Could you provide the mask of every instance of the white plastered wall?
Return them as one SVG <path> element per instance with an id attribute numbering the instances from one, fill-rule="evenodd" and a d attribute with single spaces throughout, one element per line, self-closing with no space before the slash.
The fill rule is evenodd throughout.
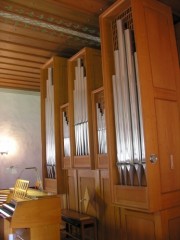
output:
<path id="1" fill-rule="evenodd" d="M 41 165 L 42 161 L 41 154 L 41 144 L 40 107 L 40 93 L 35 92 L 12 90 L 4 89 L 0 89 L 0 144 L 2 144 L 2 139 L 6 139 L 8 147 L 8 154 L 0 155 L 0 189 L 5 189 L 11 187 L 13 187 L 16 180 L 19 176 L 23 169 L 27 167 L 37 167 L 41 176 L 42 169 Z M 21 178 L 30 180 L 30 185 L 33 186 L 36 180 L 36 175 L 34 170 L 26 170 L 21 174 Z"/>

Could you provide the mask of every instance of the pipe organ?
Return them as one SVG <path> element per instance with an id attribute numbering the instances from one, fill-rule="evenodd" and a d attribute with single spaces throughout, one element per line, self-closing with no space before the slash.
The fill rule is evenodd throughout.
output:
<path id="1" fill-rule="evenodd" d="M 84 48 L 67 60 L 68 73 L 66 90 L 61 89 L 62 84 L 57 84 L 62 67 L 46 64 L 43 74 L 47 76 L 47 67 L 53 67 L 55 131 L 55 155 L 56 175 L 56 188 L 66 182 L 68 187 L 68 205 L 71 210 L 83 211 L 85 189 L 88 189 L 90 202 L 87 211 L 89 215 L 96 216 L 101 222 L 98 232 L 106 239 L 108 230 L 104 231 L 107 222 L 111 230 L 109 236 L 116 236 L 116 228 L 111 229 L 111 225 L 116 226 L 122 239 L 165 239 L 178 237 L 179 233 L 180 200 L 180 180 L 179 176 L 180 162 L 180 152 L 179 148 L 180 136 L 179 110 L 180 106 L 180 92 L 179 69 L 171 13 L 168 7 L 155 0 L 117 0 L 112 6 L 101 14 L 100 19 L 101 43 L 101 51 L 89 48 Z M 45 167 L 45 182 L 52 183 Z M 44 91 L 43 100 L 47 96 Z M 100 70 L 102 66 L 103 78 Z M 44 148 L 43 154 L 47 153 Z M 46 168 L 47 163 L 44 159 Z"/>

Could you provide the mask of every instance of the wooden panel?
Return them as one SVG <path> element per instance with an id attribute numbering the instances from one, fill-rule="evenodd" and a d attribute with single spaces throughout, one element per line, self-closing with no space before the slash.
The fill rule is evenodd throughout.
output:
<path id="1" fill-rule="evenodd" d="M 60 206 L 60 197 L 56 195 L 53 196 L 45 197 L 33 200 L 18 202 L 16 205 L 16 209 L 10 222 L 11 228 L 30 228 L 37 227 L 45 225 L 49 225 L 53 224 L 60 223 L 60 215 L 61 211 Z M 38 217 L 39 213 L 41 213 L 40 216 L 39 215 Z"/>
<path id="2" fill-rule="evenodd" d="M 101 170 L 100 173 L 100 187 L 101 191 L 100 198 L 98 198 L 99 212 L 99 217 L 98 215 L 99 222 L 98 226 L 99 226 L 98 230 L 99 230 L 101 238 L 104 240 L 115 239 L 120 239 L 120 231 L 121 227 L 120 218 L 120 209 L 116 207 L 111 204 L 111 195 L 110 186 L 109 171 L 107 170 Z"/>
<path id="3" fill-rule="evenodd" d="M 78 209 L 79 205 L 78 207 L 79 199 L 78 195 L 77 180 L 77 171 L 75 170 L 68 170 L 68 205 L 69 209 L 77 211 L 80 209 Z"/>
<path id="4" fill-rule="evenodd" d="M 140 240 L 145 240 L 143 239 L 151 240 L 156 239 L 155 236 L 155 232 L 154 228 L 155 228 L 154 224 L 152 220 L 138 218 L 134 216 L 128 216 L 126 217 L 127 231 L 127 238 L 133 240 L 137 239 Z"/>
<path id="5" fill-rule="evenodd" d="M 180 235 L 180 226 L 179 228 L 180 224 L 180 217 L 179 217 L 169 220 L 169 239 L 172 240 L 178 240 Z"/>
<path id="6" fill-rule="evenodd" d="M 157 123 L 160 125 L 165 123 L 166 121 L 162 119 L 160 115 L 155 115 L 157 114 L 155 106 L 155 97 L 167 100 L 172 96 L 172 101 L 176 95 L 178 98 L 178 109 L 179 107 L 179 93 L 180 89 L 179 80 L 179 68 L 176 48 L 176 44 L 174 35 L 172 17 L 170 9 L 167 6 L 163 5 L 156 1 L 143 0 L 141 6 L 141 3 L 137 1 L 133 1 L 134 12 L 133 19 L 134 17 L 134 22 L 138 61 L 140 82 L 144 129 L 146 149 L 147 163 L 148 194 L 150 201 L 150 207 L 157 210 L 162 208 L 162 204 L 161 200 L 165 197 L 161 193 L 161 166 L 166 165 L 163 158 L 162 158 L 153 165 L 149 160 L 152 154 L 160 156 L 158 144 L 159 141 L 163 142 L 163 139 L 160 140 Z M 162 42 L 157 36 L 151 39 L 151 44 L 149 41 L 149 33 L 153 32 L 153 34 L 159 32 L 159 38 L 161 34 L 167 41 Z M 162 58 L 156 53 L 158 45 L 161 52 L 165 50 L 166 46 L 169 50 L 168 53 L 162 53 Z M 175 200 L 172 192 L 172 199 L 171 206 L 173 206 Z M 157 92 L 162 93 L 160 89 L 166 89 L 167 91 L 158 95 Z M 170 151 L 170 152 L 179 151 L 173 147 Z M 173 133 L 177 136 L 172 138 L 178 138 L 179 132 Z M 155 65 L 160 64 L 161 66 L 158 70 Z M 144 13 L 145 18 L 143 22 L 141 17 Z M 171 94 L 172 90 L 176 90 L 176 93 Z M 150 51 L 153 51 L 153 58 L 151 55 Z M 177 118 L 176 112 L 174 117 Z M 167 122 L 170 121 L 168 116 Z M 151 30 L 153 25 L 153 27 L 155 30 Z M 171 191 L 166 195 L 171 194 Z M 167 70 L 170 72 L 166 74 Z M 167 79 L 165 75 L 169 76 Z M 165 148 L 163 152 L 166 152 Z"/>
<path id="7" fill-rule="evenodd" d="M 145 213 L 133 211 L 125 209 L 121 209 L 122 226 L 122 230 L 123 236 L 122 234 L 122 239 L 138 240 L 142 240 L 146 239 L 149 240 L 164 239 L 163 235 L 162 237 L 162 233 L 161 218 L 160 213 L 152 214 Z"/>
<path id="8" fill-rule="evenodd" d="M 9 238 L 9 234 L 12 233 L 12 229 L 10 229 L 10 222 L 6 219 L 0 218 L 0 224 L 1 228 L 0 229 L 0 233 L 1 239 L 8 240 Z"/>
<path id="9" fill-rule="evenodd" d="M 55 193 L 57 193 L 57 183 L 56 179 L 51 179 L 45 178 L 44 181 L 45 191 Z"/>
<path id="10" fill-rule="evenodd" d="M 55 225 L 41 226 L 41 228 L 36 228 L 38 227 L 32 228 L 30 230 L 30 234 L 31 238 L 29 239 L 38 240 L 47 240 L 51 239 L 58 240 L 60 239 L 60 228 L 59 224 L 53 224 Z"/>
<path id="11" fill-rule="evenodd" d="M 3 232 L 4 226 L 4 222 L 3 218 L 0 218 L 0 239 L 3 239 L 4 237 L 4 230 Z"/>
<path id="12" fill-rule="evenodd" d="M 78 170 L 78 188 L 79 202 L 79 206 L 80 212 L 85 213 L 86 213 L 89 215 L 96 217 L 98 214 L 98 197 L 97 193 L 99 188 L 99 171 L 93 170 Z M 89 197 L 89 202 L 87 210 L 87 212 L 85 212 L 84 206 L 83 201 L 84 203 L 84 194 L 86 190 L 86 188 L 88 189 Z"/>
<path id="13" fill-rule="evenodd" d="M 63 163 L 63 169 L 67 169 L 71 168 L 71 161 L 70 157 L 63 157 L 63 161 L 62 159 Z"/>
<path id="14" fill-rule="evenodd" d="M 164 193 L 172 191 L 176 191 L 180 189 L 180 173 L 179 175 L 180 164 L 179 160 L 180 156 L 180 150 L 179 146 L 180 138 L 180 121 L 179 111 L 178 107 L 177 102 L 158 100 L 155 101 L 157 120 L 158 131 L 159 153 L 160 168 L 161 184 L 161 189 L 162 193 Z"/>
<path id="15" fill-rule="evenodd" d="M 88 67 L 90 72 L 89 73 L 89 78 L 91 79 L 91 83 L 92 85 L 90 89 L 92 90 L 90 91 L 95 90 L 99 88 L 102 87 L 103 83 L 102 72 L 102 68 L 101 53 L 98 51 L 94 49 L 92 52 L 92 54 L 87 48 L 87 54 L 86 63 Z M 90 55 L 91 53 L 92 55 L 92 56 Z M 89 59 L 88 57 L 89 54 Z M 91 70 L 90 68 L 91 65 Z"/>
<path id="16" fill-rule="evenodd" d="M 90 168 L 92 159 L 91 160 L 90 156 L 74 156 L 73 160 L 74 162 L 73 161 L 73 166 L 76 168 Z"/>
<path id="17" fill-rule="evenodd" d="M 132 208 L 140 208 L 144 209 L 148 208 L 148 204 L 149 200 L 148 197 L 147 188 L 143 187 L 135 187 L 125 186 L 115 185 L 114 188 L 114 193 L 115 191 L 114 198 L 115 203 L 119 203 L 125 206 L 129 206 Z"/>
<path id="18" fill-rule="evenodd" d="M 97 161 L 97 165 L 98 167 L 96 168 L 103 169 L 108 169 L 109 165 L 109 160 L 107 154 L 99 154 L 97 158 L 98 158 Z"/>
<path id="19" fill-rule="evenodd" d="M 161 216 L 163 228 L 163 240 L 178 240 L 180 235 L 180 227 L 179 229 L 180 223 L 180 206 L 162 211 Z"/>
<path id="20" fill-rule="evenodd" d="M 152 73 L 152 78 L 154 86 L 154 87 L 163 88 L 167 89 L 174 90 L 176 89 L 175 80 L 175 78 L 172 53 L 171 46 L 172 46 L 170 34 L 171 34 L 169 30 L 170 28 L 168 20 L 166 15 L 162 14 L 161 10 L 159 11 L 157 10 L 155 11 L 149 7 L 150 8 L 145 8 L 145 16 L 148 32 L 147 30 L 150 57 Z M 171 81 L 168 80 L 171 79 Z"/>

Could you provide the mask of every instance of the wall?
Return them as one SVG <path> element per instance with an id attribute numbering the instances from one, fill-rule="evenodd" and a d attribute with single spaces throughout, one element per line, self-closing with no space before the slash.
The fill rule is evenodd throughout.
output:
<path id="1" fill-rule="evenodd" d="M 22 174 L 22 170 L 26 167 L 30 167 L 34 166 L 38 168 L 40 175 L 42 170 L 41 165 L 42 160 L 41 155 L 41 140 L 40 117 L 40 94 L 36 92 L 20 91 L 16 90 L 0 89 L 0 149 L 2 145 L 2 138 L 7 137 L 7 146 L 9 149 L 7 154 L 0 155 L 0 189 L 7 188 L 14 186 L 15 181 L 20 174 L 22 178 L 30 180 L 30 185 L 34 185 L 36 177 L 35 170 L 25 170 Z"/>

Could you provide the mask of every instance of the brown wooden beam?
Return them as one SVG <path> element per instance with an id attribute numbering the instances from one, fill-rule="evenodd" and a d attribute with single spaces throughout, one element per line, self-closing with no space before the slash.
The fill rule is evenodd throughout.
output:
<path id="1" fill-rule="evenodd" d="M 44 57 L 50 58 L 52 55 L 53 54 L 52 51 L 49 51 L 36 48 L 29 47 L 25 46 L 12 43 L 9 43 L 4 41 L 0 41 L 0 49 L 12 51 L 22 53 L 28 54 L 31 53 L 32 55 Z"/>
<path id="2" fill-rule="evenodd" d="M 35 82 L 39 83 L 40 82 L 40 78 L 34 78 L 22 76 L 17 76 L 13 74 L 14 75 L 10 74 L 4 74 L 0 73 L 0 79 L 7 79 L 18 80 L 30 82 Z"/>
<path id="3" fill-rule="evenodd" d="M 40 69 L 43 65 L 44 64 L 32 62 L 26 60 L 22 60 L 10 58 L 0 56 L 0 63 L 5 63 L 15 65 L 21 66 L 25 66 L 34 68 L 38 68 Z"/>
<path id="4" fill-rule="evenodd" d="M 6 88 L 17 89 L 24 90 L 28 90 L 33 91 L 31 90 L 36 91 L 40 91 L 40 88 L 36 86 L 29 86 L 18 84 L 18 85 L 10 83 L 0 83 L 0 87 Z"/>
<path id="5" fill-rule="evenodd" d="M 2 83 L 6 84 L 5 83 L 15 84 L 19 85 L 17 84 L 24 85 L 33 86 L 40 87 L 40 83 L 35 82 L 23 81 L 19 80 L 21 81 L 10 79 L 4 79 L 0 78 L 0 85 Z"/>
<path id="6" fill-rule="evenodd" d="M 21 66 L 14 65 L 2 63 L 0 63 L 0 69 L 6 69 L 18 71 L 25 72 L 35 73 L 40 74 L 40 69 L 38 68 L 32 68 Z"/>
<path id="7" fill-rule="evenodd" d="M 33 62 L 43 63 L 47 61 L 48 59 L 49 58 L 39 57 L 28 54 L 19 53 L 5 50 L 1 50 L 0 48 L 0 56 L 13 58 L 16 59 L 25 60 Z"/>
<path id="8" fill-rule="evenodd" d="M 17 76 L 21 76 L 35 78 L 35 79 L 40 78 L 40 74 L 30 73 L 28 73 L 17 71 L 5 69 L 0 69 L 0 73 L 7 74 L 16 75 Z"/>

